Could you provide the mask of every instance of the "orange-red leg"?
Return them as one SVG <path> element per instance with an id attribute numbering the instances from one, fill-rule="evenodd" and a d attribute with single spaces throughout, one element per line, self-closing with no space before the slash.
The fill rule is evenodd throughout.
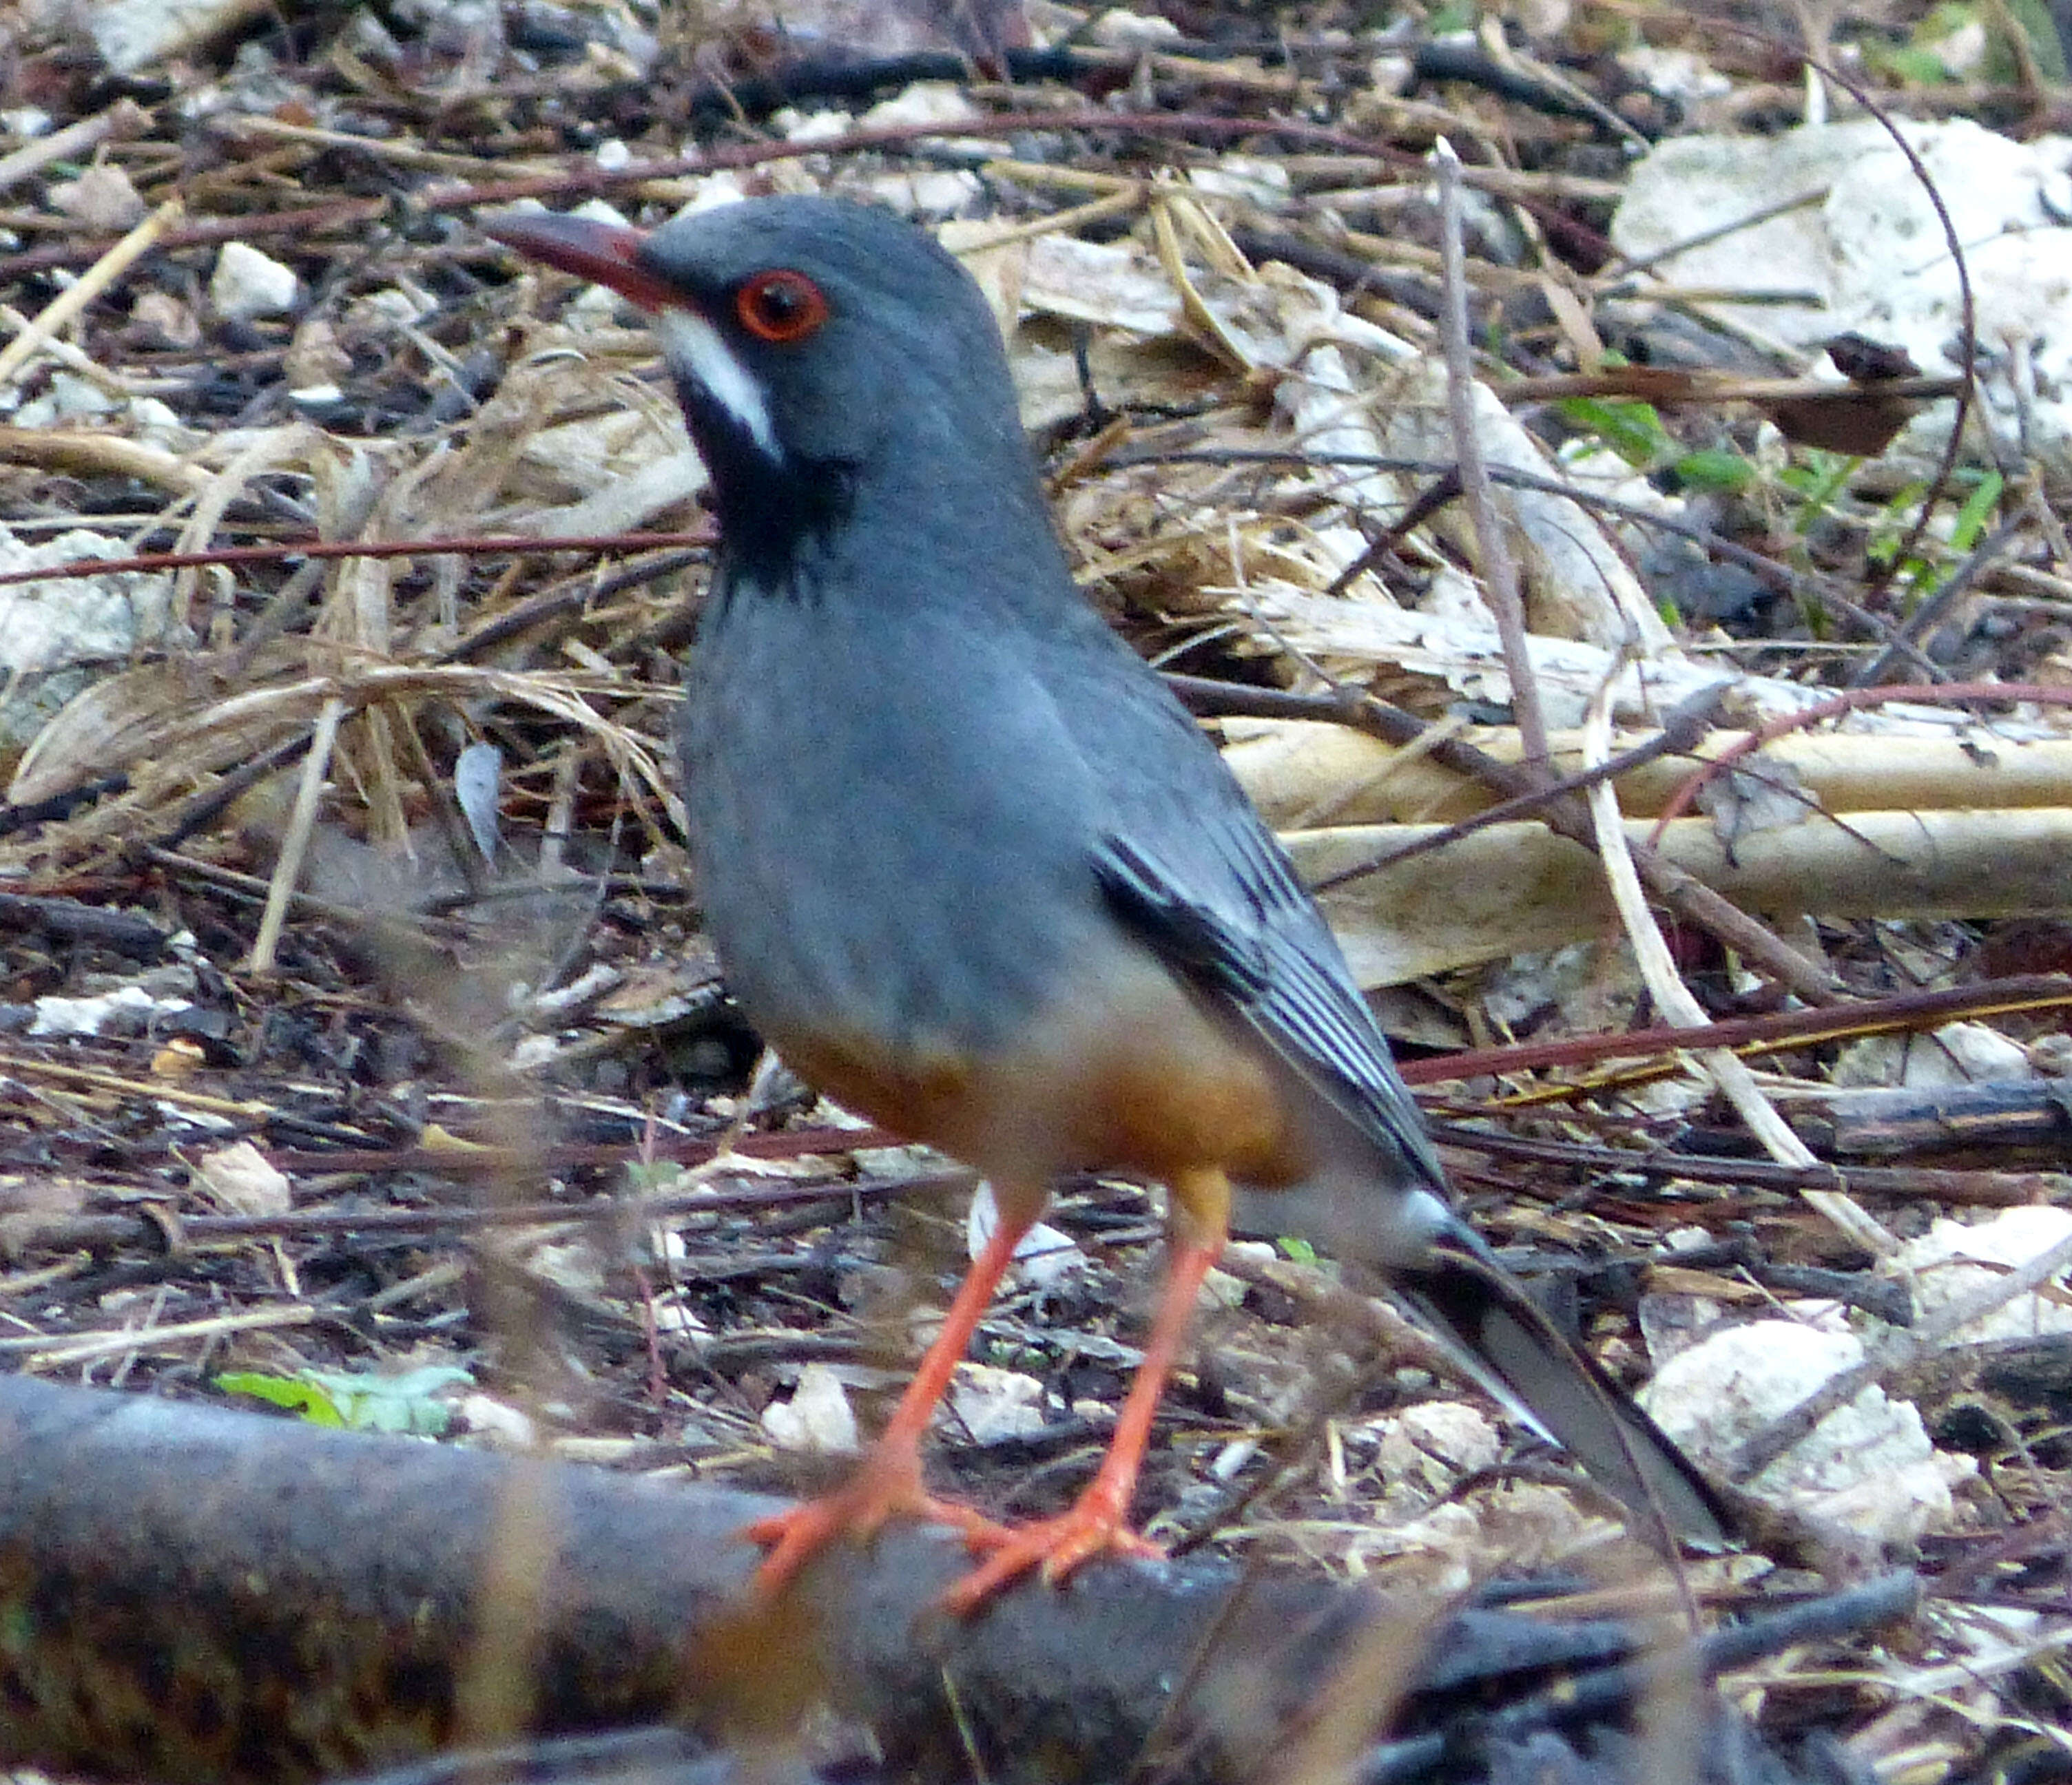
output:
<path id="1" fill-rule="evenodd" d="M 755 1587 L 767 1594 L 779 1589 L 818 1551 L 839 1537 L 866 1538 L 894 1516 L 913 1516 L 958 1525 L 974 1544 L 989 1544 L 1006 1530 L 976 1512 L 929 1496 L 923 1481 L 919 1445 L 973 1334 L 1034 1217 L 1010 1218 L 1003 1208 L 998 1225 L 960 1284 L 942 1325 L 884 1430 L 849 1482 L 833 1492 L 751 1524 L 742 1533 L 749 1541 L 771 1548 L 755 1577 Z"/>
<path id="2" fill-rule="evenodd" d="M 972 1549 L 989 1553 L 986 1561 L 949 1589 L 941 1602 L 950 1611 L 967 1613 L 1001 1586 L 1039 1565 L 1046 1580 L 1054 1582 L 1098 1553 L 1160 1556 L 1163 1549 L 1128 1529 L 1128 1514 L 1158 1401 L 1182 1346 L 1201 1285 L 1225 1243 L 1224 1212 L 1190 1207 L 1177 1227 L 1170 1271 L 1142 1362 L 1131 1386 L 1106 1455 L 1095 1477 L 1068 1511 L 1056 1517 L 1017 1528 L 995 1527 L 967 1533 Z"/>

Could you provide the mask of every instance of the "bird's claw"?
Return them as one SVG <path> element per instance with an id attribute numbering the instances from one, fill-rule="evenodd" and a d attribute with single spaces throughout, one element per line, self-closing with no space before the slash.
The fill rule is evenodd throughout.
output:
<path id="1" fill-rule="evenodd" d="M 938 1602 L 952 1614 L 966 1615 L 1003 1587 L 1032 1569 L 1039 1569 L 1046 1582 L 1054 1584 L 1100 1554 L 1158 1560 L 1166 1554 L 1163 1546 L 1128 1529 L 1121 1512 L 1103 1504 L 1088 1504 L 1091 1495 L 1059 1516 L 1018 1526 L 994 1526 L 965 1535 L 968 1548 L 987 1558 L 948 1589 Z"/>
<path id="2" fill-rule="evenodd" d="M 951 1525 L 976 1549 L 995 1546 L 1016 1534 L 974 1509 L 932 1496 L 925 1489 L 917 1456 L 878 1455 L 870 1457 L 849 1483 L 830 1493 L 750 1524 L 739 1533 L 745 1540 L 768 1549 L 753 1581 L 755 1592 L 767 1598 L 781 1590 L 814 1556 L 837 1540 L 865 1541 L 894 1518 L 908 1518 Z"/>

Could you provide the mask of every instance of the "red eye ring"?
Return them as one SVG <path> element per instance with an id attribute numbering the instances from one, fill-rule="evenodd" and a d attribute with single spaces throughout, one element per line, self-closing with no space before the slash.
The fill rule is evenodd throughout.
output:
<path id="1" fill-rule="evenodd" d="M 797 342 L 815 333 L 827 320 L 829 308 L 822 290 L 811 278 L 795 270 L 779 268 L 758 273 L 738 288 L 735 296 L 735 312 L 742 327 L 760 340 L 779 345 Z"/>

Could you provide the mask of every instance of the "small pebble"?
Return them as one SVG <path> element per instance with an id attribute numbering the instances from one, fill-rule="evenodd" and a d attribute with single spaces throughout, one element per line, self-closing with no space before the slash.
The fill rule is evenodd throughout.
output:
<path id="1" fill-rule="evenodd" d="M 216 314 L 228 320 L 245 321 L 286 314 L 294 309 L 301 286 L 294 270 L 245 244 L 232 241 L 223 247 L 209 285 L 209 301 Z"/>

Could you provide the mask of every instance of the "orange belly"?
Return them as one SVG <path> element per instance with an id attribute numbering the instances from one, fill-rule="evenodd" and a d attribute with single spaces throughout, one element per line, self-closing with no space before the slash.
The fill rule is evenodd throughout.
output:
<path id="1" fill-rule="evenodd" d="M 807 1080 L 888 1130 L 940 1148 L 988 1176 L 999 1192 L 1039 1196 L 1058 1173 L 1075 1168 L 1130 1171 L 1170 1184 L 1207 1172 L 1268 1189 L 1300 1180 L 1310 1165 L 1298 1110 L 1299 1087 L 1262 1043 L 1176 978 L 1146 951 L 1120 939 L 1098 972 L 1085 971 L 1008 1046 L 979 1053 L 939 1046 L 898 1046 L 852 1029 L 771 1035 L 772 1044 Z"/>

